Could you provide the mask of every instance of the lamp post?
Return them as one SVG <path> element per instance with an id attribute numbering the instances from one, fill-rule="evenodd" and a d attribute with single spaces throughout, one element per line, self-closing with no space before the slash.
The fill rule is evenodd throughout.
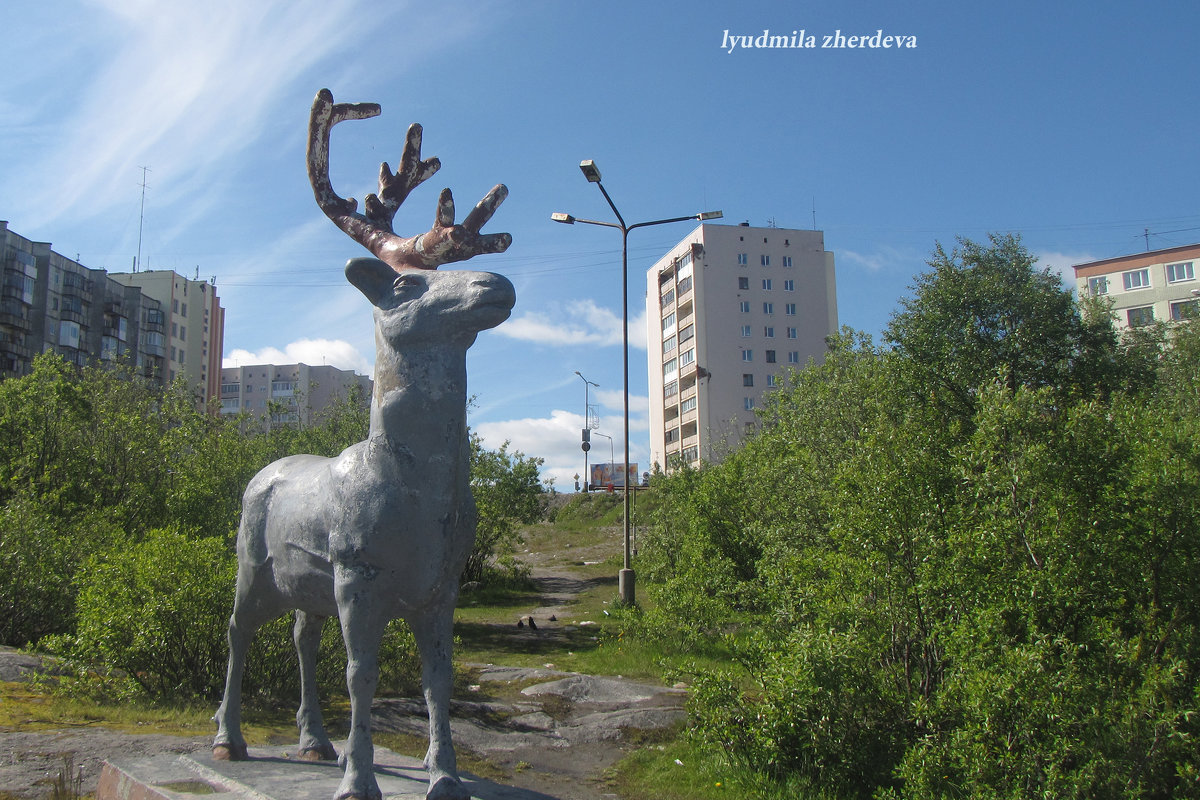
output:
<path id="1" fill-rule="evenodd" d="M 595 430 L 595 435 L 610 439 L 610 465 L 615 469 L 615 451 L 612 437 Z"/>
<path id="2" fill-rule="evenodd" d="M 635 602 L 635 573 L 631 566 L 629 451 L 629 363 L 628 322 L 628 233 L 634 229 L 670 223 L 692 220 L 704 221 L 723 217 L 722 211 L 713 211 L 636 223 L 628 226 L 602 184 L 600 171 L 593 160 L 585 160 L 580 163 L 580 168 L 588 182 L 595 183 L 618 220 L 616 223 L 577 218 L 569 214 L 558 212 L 551 214 L 552 221 L 568 224 L 580 223 L 615 228 L 622 232 L 622 308 L 623 330 L 623 372 L 624 456 L 623 502 L 624 566 L 619 575 L 619 592 L 622 603 L 631 604 Z"/>
<path id="3" fill-rule="evenodd" d="M 590 413 L 589 396 L 588 392 L 590 385 L 599 388 L 599 384 L 588 380 L 577 370 L 573 372 L 585 382 L 585 403 L 584 426 L 582 430 L 582 447 L 585 459 L 584 480 L 584 489 L 585 493 L 589 491 L 590 481 L 590 477 L 588 471 L 588 453 L 590 449 L 589 434 L 590 424 L 589 419 Z"/>

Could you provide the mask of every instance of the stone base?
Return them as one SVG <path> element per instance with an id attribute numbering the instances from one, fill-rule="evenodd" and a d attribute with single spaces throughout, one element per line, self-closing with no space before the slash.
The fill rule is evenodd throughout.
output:
<path id="1" fill-rule="evenodd" d="M 336 762 L 316 762 L 297 760 L 289 748 L 250 748 L 247 761 L 216 761 L 208 751 L 181 756 L 167 754 L 149 757 L 110 760 L 103 764 L 96 800 L 246 800 L 332 800 L 343 774 Z M 374 757 L 376 777 L 385 800 L 424 800 L 429 781 L 422 761 L 376 746 Z M 473 797 L 482 800 L 554 800 L 545 795 L 472 779 L 464 773 L 463 780 Z"/>

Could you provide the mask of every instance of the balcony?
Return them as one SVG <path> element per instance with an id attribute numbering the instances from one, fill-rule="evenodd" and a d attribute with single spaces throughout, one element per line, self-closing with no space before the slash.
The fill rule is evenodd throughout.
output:
<path id="1" fill-rule="evenodd" d="M 77 311 L 76 311 L 63 308 L 59 310 L 59 319 L 72 322 L 82 325 L 86 325 L 86 319 L 83 314 Z"/>
<path id="2" fill-rule="evenodd" d="M 146 343 L 141 347 L 142 353 L 160 358 L 165 357 L 165 345 L 150 344 Z"/>
<path id="3" fill-rule="evenodd" d="M 695 423 L 698 418 L 698 409 L 693 408 L 683 413 L 680 418 L 682 424 Z"/>
<path id="4" fill-rule="evenodd" d="M 0 314 L 0 326 L 14 328 L 29 333 L 32 329 L 32 322 L 28 314 L 23 311 L 19 313 L 14 311 L 2 311 Z"/>
<path id="5" fill-rule="evenodd" d="M 0 342 L 0 353 L 6 354 L 21 360 L 29 360 L 32 356 L 31 350 L 27 346 L 13 342 Z"/>

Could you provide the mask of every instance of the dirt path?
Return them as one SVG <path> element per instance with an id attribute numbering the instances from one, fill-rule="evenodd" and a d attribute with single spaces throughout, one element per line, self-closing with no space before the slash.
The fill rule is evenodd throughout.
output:
<path id="1" fill-rule="evenodd" d="M 650 733 L 682 720 L 683 692 L 624 680 L 537 669 L 479 665 L 477 676 L 480 698 L 495 696 L 501 700 L 454 701 L 451 720 L 456 744 L 477 754 L 510 773 L 501 783 L 537 791 L 560 800 L 610 800 L 617 797 L 603 774 Z M 95 792 L 102 762 L 109 757 L 193 752 L 209 746 L 210 738 L 186 738 L 153 734 L 131 735 L 96 727 L 75 727 L 49 732 L 0 731 L 0 794 L 33 800 L 46 797 L 68 754 L 82 773 L 84 792 Z M 541 623 L 537 632 L 524 633 L 552 647 L 556 636 L 565 636 L 573 600 L 594 582 L 577 576 L 567 567 L 533 564 L 533 575 L 544 604 L 527 612 Z M 376 730 L 426 735 L 423 699 L 378 698 L 373 709 Z M 41 663 L 38 659 L 0 646 L 0 681 L 22 680 Z"/>

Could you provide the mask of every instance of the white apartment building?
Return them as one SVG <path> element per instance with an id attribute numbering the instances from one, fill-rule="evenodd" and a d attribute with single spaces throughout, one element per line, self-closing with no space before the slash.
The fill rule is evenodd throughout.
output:
<path id="1" fill-rule="evenodd" d="M 149 350 L 160 350 L 164 361 L 163 374 L 166 381 L 173 381 L 182 375 L 189 386 L 199 391 L 201 405 L 206 405 L 218 395 L 223 347 L 224 313 L 215 286 L 205 281 L 189 279 L 171 270 L 146 270 L 132 273 L 111 273 L 109 277 L 125 286 L 136 286 L 146 296 L 159 302 L 162 311 L 157 312 L 151 327 L 159 330 L 158 334 L 151 330 L 144 334 L 153 340 L 145 343 Z"/>
<path id="2" fill-rule="evenodd" d="M 782 372 L 824 357 L 827 337 L 838 329 L 834 255 L 825 249 L 822 231 L 702 223 L 652 266 L 647 274 L 648 371 L 650 404 L 650 462 L 666 470 L 680 459 L 695 466 L 719 456 L 724 447 L 736 445 L 752 425 L 764 393 L 781 384 Z"/>
<path id="3" fill-rule="evenodd" d="M 335 400 L 359 391 L 364 404 L 370 403 L 372 383 L 367 376 L 325 365 L 315 366 L 299 363 L 286 365 L 265 364 L 224 368 L 220 372 L 221 414 L 234 415 L 245 412 L 252 418 L 261 422 L 264 429 L 284 425 L 307 425 Z"/>
<path id="4" fill-rule="evenodd" d="M 1149 324 L 1157 320 L 1176 321 L 1200 313 L 1200 284 L 1197 280 L 1197 267 L 1200 263 L 1200 243 L 1074 265 L 1078 297 L 1101 297 L 1111 301 L 1113 314 L 1119 329 L 1125 329 Z"/>

